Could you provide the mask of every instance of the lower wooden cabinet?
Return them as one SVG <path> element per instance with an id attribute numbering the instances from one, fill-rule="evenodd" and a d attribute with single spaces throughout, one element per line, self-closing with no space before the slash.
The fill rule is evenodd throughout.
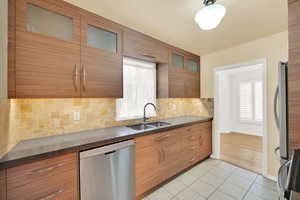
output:
<path id="1" fill-rule="evenodd" d="M 0 170 L 0 200 L 6 200 L 6 174 L 5 170 Z"/>
<path id="2" fill-rule="evenodd" d="M 135 161 L 136 159 L 135 168 L 136 192 L 137 199 L 140 199 L 142 195 L 154 188 L 163 182 L 187 168 L 209 156 L 212 152 L 212 124 L 211 121 L 200 123 L 189 126 L 170 130 L 159 133 L 138 137 L 135 140 Z"/>
<path id="3" fill-rule="evenodd" d="M 7 200 L 35 200 L 46 199 L 75 200 L 79 199 L 78 186 L 78 160 L 77 153 L 69 153 L 71 154 L 66 154 L 47 159 L 42 160 L 6 169 L 6 182 Z"/>

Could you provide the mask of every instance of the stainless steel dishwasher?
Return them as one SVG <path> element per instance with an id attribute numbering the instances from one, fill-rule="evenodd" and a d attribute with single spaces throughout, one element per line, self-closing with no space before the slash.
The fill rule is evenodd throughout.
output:
<path id="1" fill-rule="evenodd" d="M 134 170 L 134 143 L 132 139 L 128 141 L 122 142 L 85 151 L 80 152 L 80 182 L 81 200 L 131 200 L 135 199 Z"/>

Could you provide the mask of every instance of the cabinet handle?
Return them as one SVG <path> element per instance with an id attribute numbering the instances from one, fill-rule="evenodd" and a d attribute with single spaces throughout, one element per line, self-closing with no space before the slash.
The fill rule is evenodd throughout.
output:
<path id="1" fill-rule="evenodd" d="M 142 53 L 141 55 L 147 57 L 155 59 L 156 57 L 146 53 Z"/>
<path id="2" fill-rule="evenodd" d="M 55 169 L 64 165 L 63 163 L 59 163 L 61 164 L 54 165 L 46 168 L 35 170 L 30 171 L 26 174 L 30 175 L 34 175 L 43 173 L 54 170 Z"/>
<path id="3" fill-rule="evenodd" d="M 47 196 L 43 197 L 37 200 L 49 200 L 54 198 L 61 193 L 65 191 L 63 189 L 59 189 L 61 190 L 58 190 Z"/>
<path id="4" fill-rule="evenodd" d="M 86 70 L 84 65 L 82 65 L 82 73 L 83 85 L 82 83 L 83 87 L 83 91 L 86 91 Z"/>
<path id="5" fill-rule="evenodd" d="M 73 81 L 74 79 L 74 86 L 76 92 L 78 90 L 78 86 L 77 85 L 79 73 L 78 69 L 78 65 L 76 63 L 75 65 L 75 69 L 74 76 Z"/>

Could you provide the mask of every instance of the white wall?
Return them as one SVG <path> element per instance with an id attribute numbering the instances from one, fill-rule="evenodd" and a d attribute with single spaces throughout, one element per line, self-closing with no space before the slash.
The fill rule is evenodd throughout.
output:
<path id="1" fill-rule="evenodd" d="M 273 115 L 273 97 L 277 82 L 277 67 L 280 60 L 286 61 L 288 58 L 288 33 L 287 31 L 246 43 L 227 49 L 222 50 L 211 54 L 201 56 L 201 98 L 213 98 L 213 74 L 214 68 L 224 66 L 246 62 L 266 58 L 267 62 L 267 79 L 268 77 L 267 86 L 267 98 L 268 104 L 267 108 L 268 126 L 268 150 L 267 154 L 268 158 L 268 173 L 273 176 L 276 176 L 279 165 L 275 155 L 273 154 L 273 150 L 278 146 L 279 142 L 278 133 L 275 125 L 275 121 Z"/>
<path id="2" fill-rule="evenodd" d="M 0 3 L 0 98 L 4 98 L 7 97 L 7 24 L 8 14 L 7 10 L 8 3 L 7 5 L 7 0 L 1 0 Z"/>

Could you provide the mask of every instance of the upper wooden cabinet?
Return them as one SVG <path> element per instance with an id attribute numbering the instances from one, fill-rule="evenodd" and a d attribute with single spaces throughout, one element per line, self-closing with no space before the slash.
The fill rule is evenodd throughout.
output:
<path id="1" fill-rule="evenodd" d="M 80 66 L 80 13 L 74 12 L 74 8 L 67 6 L 63 2 L 59 3 L 53 3 L 49 1 L 35 0 L 16 0 L 16 11 L 15 60 L 15 95 L 17 98 L 38 97 L 80 97 L 79 83 L 79 79 L 76 74 Z"/>
<path id="2" fill-rule="evenodd" d="M 168 48 L 163 45 L 162 44 L 162 43 L 154 39 L 140 33 L 133 31 L 134 30 L 125 29 L 123 34 L 124 36 L 124 52 L 123 52 L 125 56 L 136 58 L 152 62 L 159 63 L 168 63 Z"/>
<path id="3" fill-rule="evenodd" d="M 108 97 L 115 98 L 122 97 L 122 27 L 110 21 L 98 16 L 82 10 L 65 2 L 57 0 L 53 1 L 33 0 L 10 0 L 10 11 L 11 15 L 15 14 L 15 19 L 12 15 L 10 18 L 10 24 L 15 24 L 15 28 L 10 27 L 9 53 L 14 56 L 15 62 L 10 61 L 9 74 L 9 94 L 11 98 L 31 98 L 84 97 Z"/>
<path id="4" fill-rule="evenodd" d="M 158 81 L 158 98 L 200 98 L 200 60 L 199 56 L 191 55 L 193 54 L 188 54 L 179 50 L 171 49 L 169 53 L 169 65 L 163 64 L 158 64 L 158 75 L 157 73 Z"/>
<path id="5" fill-rule="evenodd" d="M 10 98 L 74 98 L 79 97 L 112 98 L 123 98 L 122 58 L 126 56 L 152 62 L 157 63 L 157 97 L 162 98 L 200 98 L 199 57 L 161 42 L 150 37 L 115 23 L 111 21 L 61 0 L 9 0 L 8 67 L 8 93 Z"/>
<path id="6" fill-rule="evenodd" d="M 118 97 L 122 98 L 123 94 L 122 69 L 122 30 L 119 26 L 103 18 L 90 13 L 86 13 L 82 15 L 81 25 L 82 29 L 81 56 L 82 67 L 81 71 L 82 83 L 81 97 L 111 97 L 115 98 Z"/>

